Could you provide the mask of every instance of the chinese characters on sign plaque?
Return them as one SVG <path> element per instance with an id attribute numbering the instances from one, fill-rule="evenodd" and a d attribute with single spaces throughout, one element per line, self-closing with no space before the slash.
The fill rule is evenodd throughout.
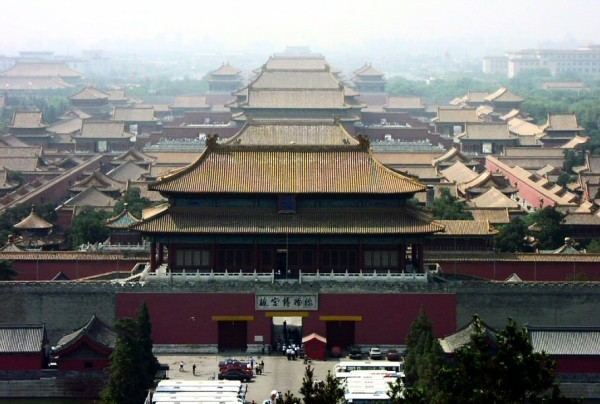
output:
<path id="1" fill-rule="evenodd" d="M 256 295 L 256 310 L 318 310 L 318 298 L 317 294 L 271 295 Z"/>

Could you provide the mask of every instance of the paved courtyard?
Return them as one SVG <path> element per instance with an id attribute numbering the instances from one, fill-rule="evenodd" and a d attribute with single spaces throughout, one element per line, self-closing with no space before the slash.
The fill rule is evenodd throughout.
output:
<path id="1" fill-rule="evenodd" d="M 270 356 L 254 356 L 265 363 L 263 375 L 256 375 L 248 385 L 248 393 L 246 398 L 250 402 L 260 403 L 269 397 L 269 393 L 273 390 L 277 390 L 283 393 L 290 391 L 296 396 L 300 396 L 299 391 L 305 371 L 305 366 L 302 360 L 288 361 L 285 356 L 277 355 Z M 169 378 L 174 379 L 207 380 L 218 374 L 218 365 L 219 361 L 232 357 L 242 360 L 249 360 L 248 356 L 230 354 L 229 356 L 217 355 L 156 355 L 159 361 L 170 366 Z M 333 359 L 326 361 L 313 361 L 312 365 L 315 370 L 315 379 L 324 380 L 329 370 L 333 371 L 333 367 L 338 360 Z M 179 365 L 182 360 L 184 364 L 184 372 L 179 372 Z M 195 377 L 191 369 L 195 363 L 196 371 Z"/>

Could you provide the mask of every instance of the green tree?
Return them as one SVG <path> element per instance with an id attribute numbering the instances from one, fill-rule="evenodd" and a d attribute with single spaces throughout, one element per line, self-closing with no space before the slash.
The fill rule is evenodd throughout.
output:
<path id="1" fill-rule="evenodd" d="M 152 340 L 151 335 L 152 327 L 146 303 L 144 302 L 137 315 L 136 319 L 126 318 L 119 319 L 115 325 L 115 329 L 118 335 L 116 345 L 110 359 L 109 372 L 109 378 L 106 389 L 102 392 L 102 403 L 142 404 L 148 391 L 154 384 L 154 377 L 158 368 L 158 362 L 152 351 Z"/>
<path id="2" fill-rule="evenodd" d="M 587 253 L 600 253 L 600 240 L 596 239 L 594 239 L 587 245 L 586 250 Z"/>
<path id="3" fill-rule="evenodd" d="M 499 234 L 495 236 L 494 241 L 496 250 L 500 252 L 521 252 L 526 251 L 531 248 L 525 242 L 527 231 L 527 226 L 523 219 L 517 217 L 507 224 L 499 227 Z"/>
<path id="4" fill-rule="evenodd" d="M 314 370 L 311 366 L 307 366 L 305 372 L 302 385 L 300 389 L 300 393 L 303 397 L 304 404 L 333 404 L 342 403 L 344 400 L 344 391 L 339 380 L 329 371 L 325 381 L 314 381 Z"/>
<path id="5" fill-rule="evenodd" d="M 6 260 L 0 260 L 0 281 L 9 281 L 13 280 L 17 277 L 18 273 L 18 272 L 13 269 L 12 265 L 12 261 Z"/>
<path id="6" fill-rule="evenodd" d="M 142 358 L 141 351 L 137 343 L 138 337 L 138 324 L 132 319 L 128 318 L 118 319 L 115 325 L 115 329 L 118 335 L 115 348 L 111 355 L 109 369 L 109 377 L 106 389 L 102 392 L 102 402 L 108 404 L 139 404 L 143 403 L 146 396 L 144 377 L 141 367 Z"/>
<path id="7" fill-rule="evenodd" d="M 153 385 L 156 373 L 159 369 L 159 363 L 152 351 L 153 347 L 152 332 L 152 325 L 147 305 L 145 300 L 137 316 L 138 336 L 138 344 L 141 351 L 141 360 L 140 364 L 141 368 L 141 376 L 145 387 L 149 388 Z"/>
<path id="8" fill-rule="evenodd" d="M 565 233 L 560 224 L 564 221 L 565 215 L 560 212 L 553 207 L 546 207 L 528 215 L 525 222 L 529 225 L 535 224 L 537 230 L 533 231 L 535 237 L 537 241 L 537 247 L 540 249 L 556 249 L 564 244 Z"/>
<path id="9" fill-rule="evenodd" d="M 433 326 L 426 314 L 422 311 L 412 324 L 411 329 L 406 339 L 408 352 L 404 365 L 405 376 L 407 385 L 410 386 L 409 393 L 415 399 L 420 396 L 428 402 L 434 400 L 437 393 L 434 382 L 434 378 L 442 364 L 443 354 L 438 341 L 433 332 Z"/>
<path id="10" fill-rule="evenodd" d="M 82 210 L 75 218 L 69 233 L 69 238 L 71 245 L 75 247 L 83 244 L 90 243 L 103 242 L 109 237 L 109 232 L 105 225 L 106 220 L 109 216 L 108 212 L 94 209 L 93 207 L 85 206 Z"/>
<path id="11" fill-rule="evenodd" d="M 440 196 L 435 199 L 433 205 L 433 215 L 434 219 L 449 220 L 471 220 L 473 219 L 472 215 L 464 210 L 466 203 L 459 201 L 456 197 L 452 196 L 447 188 L 441 188 L 440 192 Z"/>
<path id="12" fill-rule="evenodd" d="M 142 196 L 139 188 L 132 187 L 128 189 L 123 198 L 118 201 L 115 205 L 113 211 L 115 215 L 122 212 L 126 204 L 129 211 L 137 217 L 141 217 L 142 211 L 147 208 L 154 204 L 148 199 Z"/>
<path id="13" fill-rule="evenodd" d="M 568 173 L 573 173 L 573 167 L 582 166 L 585 162 L 585 158 L 584 154 L 577 152 L 573 150 L 569 150 L 565 152 L 564 170 Z"/>
<path id="14" fill-rule="evenodd" d="M 468 343 L 455 352 L 452 360 L 445 363 L 436 378 L 442 402 L 481 403 L 568 402 L 572 402 L 561 396 L 557 386 L 554 381 L 555 362 L 545 353 L 534 352 L 526 330 L 519 328 L 511 318 L 505 329 L 498 333 L 495 341 L 491 341 L 480 320 L 475 318 L 475 332 Z"/>

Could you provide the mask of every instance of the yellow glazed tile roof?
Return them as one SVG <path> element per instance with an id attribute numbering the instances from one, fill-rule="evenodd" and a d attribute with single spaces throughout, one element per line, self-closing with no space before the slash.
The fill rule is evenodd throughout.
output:
<path id="1" fill-rule="evenodd" d="M 403 194 L 424 191 L 425 186 L 387 168 L 373 157 L 363 145 L 325 146 L 250 146 L 216 145 L 208 147 L 199 159 L 184 169 L 165 174 L 148 188 L 160 192 L 195 193 L 261 193 L 284 194 L 317 193 L 344 194 L 368 193 L 383 194 Z"/>

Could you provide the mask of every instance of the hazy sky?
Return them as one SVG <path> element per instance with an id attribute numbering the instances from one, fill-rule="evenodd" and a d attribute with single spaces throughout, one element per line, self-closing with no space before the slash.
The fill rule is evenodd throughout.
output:
<path id="1" fill-rule="evenodd" d="M 307 45 L 317 51 L 337 50 L 398 42 L 419 46 L 444 41 L 497 50 L 569 43 L 600 43 L 600 0 L 370 0 L 301 0 L 297 1 L 275 0 L 189 0 L 94 0 L 13 0 L 5 3 L 0 18 L 0 54 L 12 55 L 21 50 L 47 50 L 75 53 L 83 49 L 114 49 L 121 46 L 130 51 L 139 43 L 152 44 L 159 48 L 169 47 L 174 49 L 192 46 L 201 53 L 203 45 L 208 51 L 218 47 L 230 52 L 240 52 L 253 47 L 272 46 L 281 50 L 287 45 Z"/>

